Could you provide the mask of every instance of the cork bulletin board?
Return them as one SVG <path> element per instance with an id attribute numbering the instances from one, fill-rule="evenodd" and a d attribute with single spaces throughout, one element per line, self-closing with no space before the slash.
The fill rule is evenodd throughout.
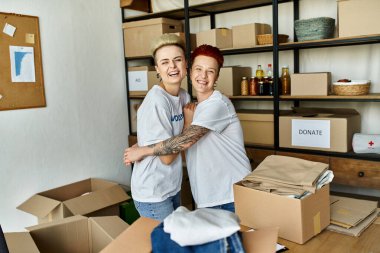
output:
<path id="1" fill-rule="evenodd" d="M 46 103 L 44 89 L 43 72 L 39 28 L 39 20 L 37 16 L 32 16 L 0 12 L 0 110 L 24 109 L 25 108 L 45 107 Z"/>

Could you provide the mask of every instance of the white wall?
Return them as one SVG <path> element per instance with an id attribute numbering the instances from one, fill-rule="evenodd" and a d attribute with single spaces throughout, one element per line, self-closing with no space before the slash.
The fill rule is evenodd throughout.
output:
<path id="1" fill-rule="evenodd" d="M 18 231 L 37 222 L 34 216 L 15 209 L 18 205 L 35 193 L 91 177 L 103 178 L 126 184 L 130 182 L 130 169 L 125 168 L 122 162 L 123 149 L 127 146 L 128 126 L 122 34 L 121 25 L 121 13 L 118 0 L 67 0 L 63 1 L 53 0 L 0 0 L 0 11 L 39 16 L 44 80 L 47 108 L 0 111 L 0 223 L 5 231 Z"/>

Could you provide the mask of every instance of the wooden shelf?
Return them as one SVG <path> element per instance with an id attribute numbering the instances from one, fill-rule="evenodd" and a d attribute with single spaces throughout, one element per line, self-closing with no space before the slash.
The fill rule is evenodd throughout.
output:
<path id="1" fill-rule="evenodd" d="M 259 100 L 263 101 L 261 100 L 271 101 L 273 100 L 273 96 L 228 96 L 229 99 L 234 100 Z"/>
<path id="2" fill-rule="evenodd" d="M 372 101 L 375 102 L 380 102 L 380 93 L 371 93 L 373 94 L 354 96 L 341 96 L 337 95 L 321 96 L 298 96 L 282 95 L 280 96 L 280 100 L 285 101 L 301 100 L 308 101 L 306 100 L 313 101 L 322 101 L 326 100 L 331 101 L 346 101 L 361 102 L 359 101 L 368 102 Z"/>

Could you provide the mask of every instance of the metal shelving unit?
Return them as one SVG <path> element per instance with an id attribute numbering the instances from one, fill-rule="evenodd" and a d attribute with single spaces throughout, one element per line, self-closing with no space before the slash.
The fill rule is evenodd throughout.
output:
<path id="1" fill-rule="evenodd" d="M 328 96 L 285 96 L 278 94 L 279 51 L 293 50 L 294 56 L 294 72 L 299 72 L 299 50 L 306 50 L 316 48 L 350 46 L 368 44 L 380 43 L 380 35 L 370 35 L 366 36 L 362 36 L 342 38 L 338 38 L 301 42 L 291 42 L 278 44 L 277 36 L 273 36 L 273 45 L 257 46 L 249 48 L 225 49 L 221 50 L 224 55 L 234 55 L 258 53 L 269 52 L 273 52 L 273 64 L 274 96 L 231 96 L 230 99 L 236 101 L 272 101 L 274 113 L 274 147 L 250 145 L 245 146 L 260 149 L 267 149 L 271 150 L 339 157 L 369 160 L 374 161 L 380 161 L 380 155 L 372 154 L 339 153 L 311 150 L 287 148 L 283 148 L 279 147 L 279 110 L 281 102 L 292 101 L 296 107 L 299 106 L 301 101 L 336 102 L 380 102 L 380 94 L 371 94 L 364 96 L 338 96 L 334 95 Z M 229 0 L 219 1 L 203 4 L 193 6 L 189 6 L 189 0 L 184 0 L 184 8 L 174 10 L 131 17 L 125 17 L 123 8 L 122 13 L 123 22 L 135 21 L 161 17 L 184 20 L 185 26 L 186 44 L 190 45 L 190 35 L 189 19 L 194 18 L 208 16 L 210 17 L 210 27 L 215 29 L 215 15 L 229 12 L 272 5 L 272 31 L 274 35 L 278 35 L 278 8 L 279 4 L 287 2 L 293 2 L 294 16 L 294 20 L 299 19 L 299 0 Z M 128 61 L 146 59 L 151 59 L 149 55 L 139 57 L 125 57 L 126 75 L 128 75 Z M 143 99 L 145 96 L 128 96 L 128 104 L 130 99 Z M 185 55 L 189 57 L 191 52 L 188 50 Z M 189 79 L 188 81 L 190 94 L 191 90 Z M 130 119 L 130 110 L 128 112 Z"/>

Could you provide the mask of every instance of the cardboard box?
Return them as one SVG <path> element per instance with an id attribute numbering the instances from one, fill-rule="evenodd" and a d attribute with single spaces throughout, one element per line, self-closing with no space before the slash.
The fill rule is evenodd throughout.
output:
<path id="1" fill-rule="evenodd" d="M 196 34 L 189 33 L 191 34 L 189 34 L 190 38 L 190 43 L 191 45 L 190 50 L 193 51 L 196 47 L 197 46 L 196 41 Z M 185 46 L 186 44 L 186 40 L 185 33 L 181 32 L 177 32 L 179 33 L 174 33 L 181 38 L 184 43 Z"/>
<path id="2" fill-rule="evenodd" d="M 361 126 L 360 115 L 355 109 L 323 108 L 297 108 L 296 112 L 286 115 L 279 116 L 279 127 L 280 131 L 279 136 L 279 143 L 280 147 L 296 148 L 338 152 L 349 152 L 352 148 L 352 138 L 354 133 L 360 132 Z"/>
<path id="3" fill-rule="evenodd" d="M 15 253 L 33 252 L 34 253 L 40 252 L 73 253 L 94 253 L 99 252 L 129 226 L 117 216 L 110 216 L 89 218 L 78 215 L 63 219 L 26 228 L 30 232 L 10 233 L 5 234 L 6 241 L 10 252 Z"/>
<path id="4" fill-rule="evenodd" d="M 26 253 L 24 252 L 33 253 L 40 253 L 40 252 L 35 243 L 29 232 L 11 232 L 9 233 L 5 233 L 4 235 L 8 249 L 9 253 Z"/>
<path id="5" fill-rule="evenodd" d="M 243 186 L 240 181 L 234 185 L 234 196 L 236 213 L 239 217 L 242 225 L 248 226 L 254 228 L 273 226 L 277 226 L 280 228 L 279 233 L 279 237 L 291 241 L 302 244 L 321 232 L 325 228 L 330 224 L 330 219 L 329 184 L 319 190 L 303 199 L 295 199 L 257 190 Z"/>
<path id="6" fill-rule="evenodd" d="M 166 1 L 158 0 L 151 0 L 152 12 L 160 12 L 167 11 L 171 10 L 184 8 L 184 1 L 182 0 L 164 0 Z M 219 1 L 217 0 L 188 0 L 189 6 L 192 6 L 206 3 L 210 2 Z"/>
<path id="7" fill-rule="evenodd" d="M 228 48 L 232 48 L 232 30 L 227 28 L 215 28 L 217 29 L 208 30 L 197 33 L 196 36 L 197 46 L 199 46 L 203 44 L 206 44 L 214 46 L 220 48 L 218 49 Z"/>
<path id="8" fill-rule="evenodd" d="M 125 7 L 128 9 L 136 10 L 146 12 L 150 12 L 150 1 L 148 0 L 120 0 L 120 6 L 121 8 Z"/>
<path id="9" fill-rule="evenodd" d="M 220 91 L 222 93 L 227 96 L 236 96 L 241 94 L 241 88 L 240 86 L 241 80 L 243 76 L 247 77 L 251 77 L 251 73 L 252 73 L 251 67 L 250 67 L 231 66 L 233 67 L 222 67 L 220 70 L 219 77 L 216 83 L 216 85 L 215 89 Z M 194 97 L 196 93 L 196 92 L 194 88 L 192 88 L 192 93 Z"/>
<path id="10" fill-rule="evenodd" d="M 256 23 L 251 23 L 253 24 L 248 24 L 236 26 L 232 26 L 232 30 L 233 48 L 245 48 L 252 47 L 258 45 L 257 38 L 256 40 L 256 35 L 263 34 L 269 34 L 271 33 L 271 29 L 270 25 L 266 24 Z"/>
<path id="11" fill-rule="evenodd" d="M 111 243 L 100 252 L 104 253 L 108 253 L 125 252 L 126 248 L 129 252 L 150 253 L 152 248 L 151 247 L 151 239 L 150 235 L 154 228 L 160 224 L 160 221 L 155 220 L 144 217 L 141 217 L 136 221 L 124 231 Z"/>
<path id="12" fill-rule="evenodd" d="M 147 94 L 148 90 L 150 90 L 154 85 L 159 84 L 159 78 L 157 77 L 157 73 L 154 66 L 140 66 L 136 67 L 128 67 L 128 78 L 129 96 L 143 96 Z M 188 90 L 187 83 L 187 76 L 182 81 L 181 88 Z"/>
<path id="13" fill-rule="evenodd" d="M 129 57 L 150 56 L 151 54 L 150 49 L 152 41 L 156 38 L 165 33 L 174 33 L 183 31 L 182 25 L 182 21 L 165 18 L 155 18 L 146 20 L 123 23 L 124 36 L 124 40 L 125 56 Z"/>
<path id="14" fill-rule="evenodd" d="M 318 73 L 297 73 L 291 74 L 291 96 L 315 95 L 326 96 L 331 93 L 331 72 L 320 72 Z"/>
<path id="15" fill-rule="evenodd" d="M 159 221 L 144 217 L 141 217 L 123 232 L 113 241 L 100 252 L 103 253 L 112 253 L 125 252 L 127 248 L 129 252 L 148 253 L 152 252 L 151 240 L 150 236 L 155 227 L 159 225 Z M 275 252 L 278 233 L 278 227 L 267 227 L 253 232 L 246 229 L 242 230 L 243 242 L 244 247 L 247 253 L 262 252 Z"/>
<path id="16" fill-rule="evenodd" d="M 237 114 L 242 126 L 244 137 L 244 142 L 248 144 L 253 144 L 274 145 L 274 124 L 273 122 L 274 118 L 272 110 L 238 110 Z"/>
<path id="17" fill-rule="evenodd" d="M 366 35 L 376 34 L 380 34 L 380 20 L 379 16 L 380 10 L 380 1 L 376 0 L 338 0 L 338 21 L 339 37 L 344 37 Z"/>
<path id="18" fill-rule="evenodd" d="M 121 186 L 114 182 L 92 178 L 77 182 L 39 193 L 37 193 L 16 208 L 36 216 L 39 223 L 48 222 L 75 215 L 95 216 L 114 215 L 119 215 L 119 204 L 131 198 L 126 193 Z"/>

